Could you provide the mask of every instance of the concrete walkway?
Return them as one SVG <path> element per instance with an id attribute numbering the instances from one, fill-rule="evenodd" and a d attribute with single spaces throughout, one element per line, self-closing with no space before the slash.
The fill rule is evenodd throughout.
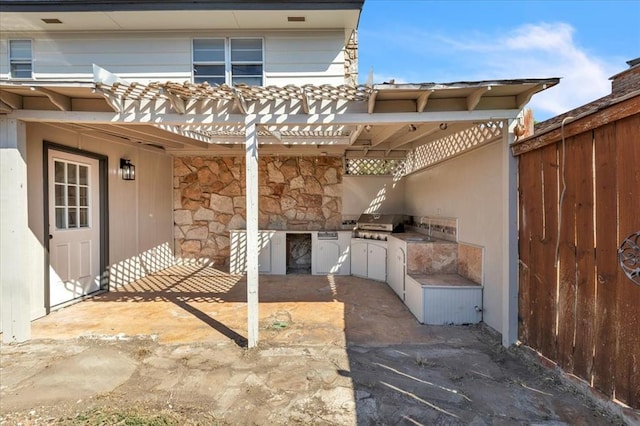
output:
<path id="1" fill-rule="evenodd" d="M 386 284 L 351 277 L 261 276 L 260 346 L 249 351 L 245 347 L 246 313 L 244 280 L 207 267 L 173 267 L 126 287 L 59 310 L 33 324 L 33 341 L 21 345 L 3 345 L 0 374 L 0 424 L 44 424 L 57 419 L 86 419 L 98 410 L 135 410 L 152 415 L 165 413 L 179 424 L 414 424 L 550 424 L 615 424 L 621 421 L 596 410 L 580 395 L 566 388 L 548 371 L 523 362 L 516 352 L 506 351 L 499 345 L 498 336 L 484 327 L 436 327 L 419 325 Z"/>

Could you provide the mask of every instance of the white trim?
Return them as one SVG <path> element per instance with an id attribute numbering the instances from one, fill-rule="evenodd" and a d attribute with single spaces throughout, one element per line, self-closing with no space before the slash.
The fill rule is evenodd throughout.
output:
<path id="1" fill-rule="evenodd" d="M 256 125 L 347 125 L 370 124 L 374 125 L 389 124 L 401 124 L 439 122 L 492 121 L 508 119 L 514 119 L 518 116 L 519 110 L 499 110 L 452 111 L 397 113 L 381 113 L 369 114 L 365 112 L 361 113 L 331 114 L 265 114 L 255 115 Z M 239 125 L 245 123 L 245 116 L 240 114 L 188 114 L 182 115 L 174 113 L 148 112 L 140 112 L 136 111 L 119 113 L 101 112 L 72 112 L 32 110 L 17 110 L 7 115 L 9 118 L 37 122 L 48 122 L 98 123 L 105 124 L 128 123 L 147 123 L 169 125 L 192 125 L 196 122 L 200 125 L 222 125 L 235 124 Z"/>
<path id="2" fill-rule="evenodd" d="M 246 136 L 246 242 L 246 253 L 253 254 L 247 256 L 247 298 L 248 320 L 248 348 L 254 347 L 258 344 L 259 318 L 258 312 L 259 304 L 258 292 L 259 288 L 259 273 L 258 256 L 260 249 L 258 230 L 259 213 L 258 208 L 258 147 L 257 128 L 254 116 L 248 115 L 245 122 Z"/>
<path id="3" fill-rule="evenodd" d="M 513 129 L 518 120 L 507 120 L 503 129 L 502 146 L 502 165 L 503 175 L 502 179 L 503 225 L 502 286 L 502 346 L 509 347 L 518 340 L 518 242 L 517 191 L 517 158 L 513 156 L 510 147 L 515 139 Z"/>
<path id="4" fill-rule="evenodd" d="M 24 122 L 3 117 L 0 120 L 0 218 L 0 287 L 0 297 L 2 342 L 6 343 L 27 341 L 31 336 L 31 294 L 32 276 L 29 264 L 30 256 L 28 248 L 31 235 L 28 222 L 26 126 Z"/>

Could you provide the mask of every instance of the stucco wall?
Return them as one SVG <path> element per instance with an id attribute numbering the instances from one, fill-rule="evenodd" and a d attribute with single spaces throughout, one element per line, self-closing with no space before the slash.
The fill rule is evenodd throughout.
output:
<path id="1" fill-rule="evenodd" d="M 430 169 L 410 175 L 405 180 L 405 200 L 407 213 L 416 216 L 438 216 L 458 218 L 458 237 L 460 241 L 485 247 L 484 271 L 485 277 L 483 321 L 495 329 L 502 332 L 502 273 L 501 269 L 503 260 L 502 245 L 503 236 L 502 227 L 503 217 L 501 147 L 501 143 L 495 143 L 461 156 Z"/>
<path id="2" fill-rule="evenodd" d="M 365 212 L 372 213 L 395 214 L 402 214 L 405 210 L 405 185 L 404 180 L 396 180 L 392 177 L 386 176 L 343 176 L 343 214 L 346 216 L 357 216 Z"/>
<path id="3" fill-rule="evenodd" d="M 172 174 L 172 157 L 161 152 L 147 150 L 131 144 L 123 144 L 107 141 L 65 130 L 45 124 L 29 123 L 27 127 L 27 156 L 29 223 L 34 239 L 30 242 L 31 262 L 34 277 L 32 295 L 33 317 L 44 315 L 45 240 L 49 232 L 44 230 L 43 141 L 64 145 L 108 156 L 109 244 L 108 260 L 111 285 L 122 285 L 156 270 L 166 267 L 173 263 L 171 178 Z M 123 181 L 120 176 L 119 165 L 120 158 L 129 158 L 136 167 L 136 181 Z"/>
<path id="4" fill-rule="evenodd" d="M 244 157 L 211 157 L 189 156 L 174 158 L 174 210 L 175 224 L 174 231 L 176 255 L 182 258 L 192 258 L 208 260 L 220 266 L 229 264 L 230 249 L 229 230 L 245 229 L 246 209 L 246 182 Z M 335 157 L 260 157 L 259 162 L 259 228 L 277 230 L 306 230 L 339 229 L 342 221 L 342 160 Z"/>

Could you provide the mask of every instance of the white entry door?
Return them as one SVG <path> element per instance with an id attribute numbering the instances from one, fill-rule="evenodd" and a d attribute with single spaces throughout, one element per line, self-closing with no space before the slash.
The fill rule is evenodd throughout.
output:
<path id="1" fill-rule="evenodd" d="M 100 289 L 100 224 L 99 161 L 79 155 L 49 150 L 48 166 L 49 174 L 49 218 L 50 276 L 49 283 L 50 307 L 62 304 Z"/>

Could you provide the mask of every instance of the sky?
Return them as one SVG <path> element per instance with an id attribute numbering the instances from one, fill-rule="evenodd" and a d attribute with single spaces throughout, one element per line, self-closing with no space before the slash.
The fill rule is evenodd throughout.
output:
<path id="1" fill-rule="evenodd" d="M 533 108 L 536 121 L 543 121 L 611 93 L 610 77 L 628 68 L 626 61 L 640 57 L 640 0 L 506 1 L 366 0 L 359 22 L 359 81 L 365 84 L 373 71 L 373 83 L 382 83 L 394 79 L 396 83 L 448 82 L 504 79 L 560 77 L 558 85 L 534 96 L 527 108 Z"/>

